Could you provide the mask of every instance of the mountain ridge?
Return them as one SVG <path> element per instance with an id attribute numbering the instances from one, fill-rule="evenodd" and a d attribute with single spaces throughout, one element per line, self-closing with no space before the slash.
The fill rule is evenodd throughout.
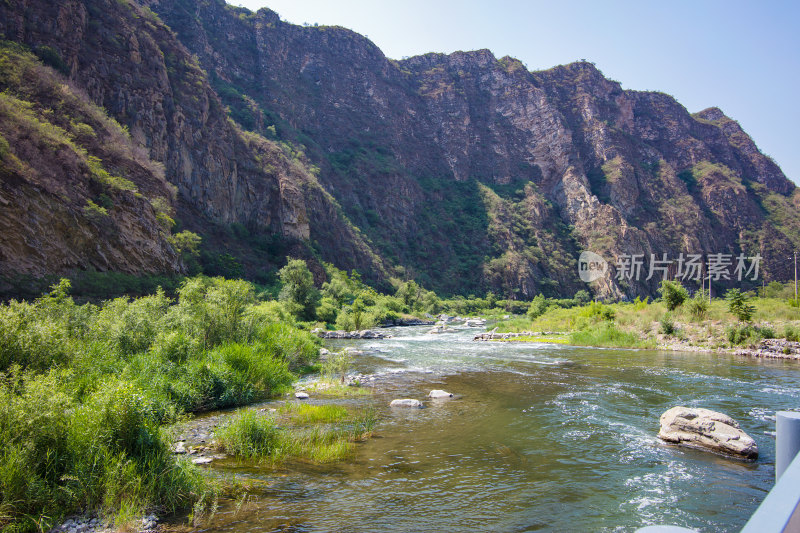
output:
<path id="1" fill-rule="evenodd" d="M 729 253 L 762 254 L 767 279 L 786 279 L 788 271 L 781 258 L 800 243 L 800 227 L 790 214 L 800 203 L 796 188 L 734 121 L 713 107 L 692 115 L 668 94 L 625 90 L 587 61 L 530 72 L 514 57 L 497 58 L 488 50 L 442 54 L 432 53 L 401 60 L 388 59 L 369 39 L 341 27 L 301 27 L 284 22 L 269 8 L 253 12 L 214 0 L 148 0 L 139 4 L 121 2 L 165 25 L 158 37 L 190 64 L 173 77 L 203 81 L 218 123 L 223 118 L 250 140 L 226 155 L 196 160 L 181 152 L 180 144 L 218 151 L 226 135 L 184 142 L 201 131 L 190 129 L 176 144 L 155 121 L 126 116 L 127 109 L 93 96 L 131 129 L 131 136 L 165 163 L 170 181 L 178 186 L 181 199 L 220 224 L 243 223 L 254 232 L 279 231 L 296 241 L 295 252 L 364 271 L 376 283 L 392 275 L 415 278 L 426 286 L 448 293 L 481 293 L 489 290 L 514 298 L 573 293 L 587 286 L 577 278 L 577 254 L 591 248 L 611 259 L 630 254 Z M 262 183 L 265 168 L 252 154 L 260 150 L 270 158 L 296 160 L 283 168 L 274 193 L 256 186 L 243 200 L 228 190 L 233 182 Z M 615 280 L 614 270 L 590 286 L 597 296 L 653 294 L 656 283 Z M 224 168 L 231 158 L 252 161 L 244 179 Z M 59 44 L 41 33 L 17 39 L 34 46 Z M 89 0 L 69 4 L 103 10 L 114 3 Z M 76 55 L 61 51 L 76 78 Z M 5 24 L 0 30 L 8 36 L 19 32 L 20 24 Z M 186 113 L 197 111 L 186 88 Z M 220 177 L 209 175 L 208 166 L 222 168 Z M 290 225 L 308 219 L 308 230 Z M 288 231 L 274 220 L 289 222 Z"/>

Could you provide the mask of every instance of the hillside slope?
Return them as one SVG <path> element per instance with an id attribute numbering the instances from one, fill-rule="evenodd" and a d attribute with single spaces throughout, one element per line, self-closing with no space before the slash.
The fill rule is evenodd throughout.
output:
<path id="1" fill-rule="evenodd" d="M 318 184 L 311 167 L 298 148 L 243 131 L 230 118 L 199 65 L 153 12 L 127 0 L 93 0 L 60 2 L 57 7 L 44 0 L 23 3 L 0 3 L 0 34 L 36 50 L 45 50 L 77 91 L 84 91 L 92 105 L 102 108 L 130 132 L 131 142 L 143 150 L 143 156 L 163 166 L 165 179 L 177 189 L 177 195 L 165 195 L 169 208 L 177 208 L 177 218 L 191 229 L 202 233 L 212 224 L 226 226 L 234 223 L 249 228 L 254 234 L 275 235 L 296 245 L 297 253 L 309 255 L 308 239 L 336 239 L 336 256 L 343 266 L 373 272 L 376 278 L 383 278 L 383 265 L 328 194 Z M 63 271 L 70 267 L 98 266 L 82 258 L 65 264 L 44 260 L 28 264 L 11 264 L 2 271 L 4 275 Z M 158 263 L 128 267 L 122 262 L 107 267 L 138 272 L 181 270 L 174 256 Z M 334 249 L 326 248 L 322 258 L 333 259 Z M 133 180 L 133 176 L 121 169 L 121 177 Z M 267 260 L 279 262 L 285 259 L 266 256 Z M 10 88 L 11 94 L 22 89 Z"/>
<path id="2" fill-rule="evenodd" d="M 785 254 L 800 243 L 800 228 L 786 217 L 800 201 L 795 187 L 734 121 L 714 107 L 692 116 L 670 95 L 625 90 L 586 61 L 533 73 L 513 58 L 496 59 L 488 50 L 425 55 L 398 62 L 387 58 L 366 38 L 339 27 L 300 27 L 283 22 L 267 8 L 254 13 L 227 5 L 221 0 L 147 0 L 202 63 L 232 114 L 243 126 L 305 143 L 312 159 L 321 169 L 320 180 L 383 253 L 432 286 L 449 291 L 492 289 L 528 297 L 540 291 L 569 293 L 582 287 L 574 269 L 577 251 L 590 248 L 612 260 L 624 254 L 762 253 L 768 280 L 788 276 Z M 602 294 L 653 292 L 655 283 L 618 283 L 609 277 L 593 287 Z"/>
<path id="3" fill-rule="evenodd" d="M 0 33 L 33 49 L 52 48 L 70 80 L 124 126 L 149 159 L 164 166 L 166 180 L 177 188 L 176 214 L 183 226 L 207 235 L 217 251 L 233 250 L 248 258 L 251 276 L 263 261 L 276 265 L 278 252 L 259 254 L 259 236 L 288 240 L 291 253 L 331 261 L 343 269 L 357 268 L 375 283 L 397 273 L 444 293 L 479 294 L 489 290 L 514 298 L 573 293 L 588 286 L 578 279 L 576 257 L 585 248 L 600 253 L 613 264 L 607 275 L 589 287 L 601 297 L 654 293 L 658 280 L 615 280 L 614 261 L 632 253 L 677 258 L 680 253 L 762 254 L 761 274 L 768 280 L 788 278 L 790 250 L 800 246 L 800 223 L 793 214 L 800 205 L 799 191 L 734 121 L 714 107 L 692 115 L 667 94 L 624 90 L 586 61 L 533 73 L 512 57 L 496 58 L 488 50 L 425 55 L 399 61 L 389 59 L 367 38 L 339 27 L 302 27 L 286 23 L 267 8 L 254 13 L 216 0 L 69 0 L 55 9 L 45 0 L 31 0 L 23 5 L 0 3 Z M 229 227 L 246 227 L 250 240 L 240 238 Z"/>

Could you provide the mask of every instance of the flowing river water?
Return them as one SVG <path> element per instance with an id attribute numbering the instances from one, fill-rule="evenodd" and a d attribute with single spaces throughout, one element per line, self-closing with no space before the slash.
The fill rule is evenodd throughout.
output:
<path id="1" fill-rule="evenodd" d="M 374 438 L 358 444 L 355 460 L 333 465 L 288 464 L 275 468 L 230 460 L 213 463 L 213 472 L 238 475 L 263 483 L 252 501 L 224 502 L 204 530 L 236 533 L 270 531 L 400 531 L 632 531 L 647 524 L 675 524 L 703 531 L 739 531 L 772 486 L 774 475 L 774 415 L 777 410 L 800 409 L 800 364 L 794 361 L 749 359 L 730 355 L 586 348 L 550 344 L 472 342 L 476 329 L 462 329 L 440 335 L 426 335 L 428 327 L 394 328 L 391 340 L 328 341 L 328 348 L 355 347 L 365 353 L 355 357 L 355 371 L 377 375 L 374 395 L 340 400 L 309 399 L 313 403 L 333 402 L 375 406 L 381 416 Z M 660 414 L 675 405 L 704 407 L 730 414 L 758 442 L 760 457 L 752 463 L 663 444 L 657 438 Z M 457 397 L 443 401 L 427 401 L 424 409 L 389 409 L 391 398 L 424 398 L 431 389 L 446 389 Z"/>

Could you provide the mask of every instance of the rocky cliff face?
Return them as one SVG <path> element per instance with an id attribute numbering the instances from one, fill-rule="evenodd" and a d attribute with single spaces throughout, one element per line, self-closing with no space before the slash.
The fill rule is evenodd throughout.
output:
<path id="1" fill-rule="evenodd" d="M 175 186 L 183 202 L 177 203 L 178 217 L 193 221 L 193 229 L 203 229 L 203 218 L 218 224 L 238 223 L 260 233 L 277 234 L 291 241 L 308 241 L 314 228 L 337 229 L 342 247 L 350 253 L 341 258 L 344 267 L 364 269 L 383 276 L 383 266 L 369 250 L 368 245 L 341 214 L 330 206 L 300 151 L 243 131 L 230 118 L 197 62 L 175 38 L 171 30 L 150 10 L 127 0 L 73 0 L 54 4 L 36 1 L 0 4 L 0 34 L 37 50 L 50 50 L 71 83 L 85 92 L 92 103 L 101 107 L 128 129 L 132 142 L 145 151 L 145 157 L 164 167 L 166 180 Z M 66 263 L 50 259 L 50 254 L 44 254 L 31 264 L 9 265 L 4 273 L 60 272 L 69 266 L 86 267 L 84 255 Z M 119 269 L 137 271 L 172 271 L 182 269 L 174 254 L 145 268 L 119 264 Z M 181 212 L 181 205 L 189 205 L 202 219 Z M 315 213 L 308 210 L 306 199 L 314 199 Z M 333 257 L 330 248 L 325 255 Z"/>
<path id="2" fill-rule="evenodd" d="M 800 243 L 800 225 L 791 214 L 800 203 L 797 190 L 733 120 L 714 108 L 692 115 L 667 94 L 623 90 L 586 61 L 533 73 L 512 57 L 497 59 L 488 50 L 426 55 L 394 62 L 364 37 L 338 27 L 299 27 L 281 21 L 277 14 L 265 8 L 255 13 L 214 0 L 92 0 L 64 2 L 55 14 L 47 2 L 31 0 L 14 9 L 0 4 L 0 29 L 9 39 L 56 49 L 66 64 L 71 79 L 84 85 L 91 98 L 123 123 L 152 160 L 165 164 L 167 180 L 176 185 L 182 200 L 209 220 L 315 241 L 323 258 L 345 268 L 358 268 L 373 280 L 387 276 L 389 264 L 429 287 L 447 292 L 476 293 L 492 290 L 517 298 L 541 293 L 569 295 L 587 286 L 577 278 L 576 257 L 582 249 L 594 250 L 612 261 L 629 254 L 761 253 L 768 280 L 787 276 L 783 255 Z M 600 296 L 653 292 L 657 281 L 615 280 L 613 265 L 608 276 L 591 285 Z"/>
<path id="3" fill-rule="evenodd" d="M 574 259 L 580 249 L 593 249 L 612 261 L 627 254 L 762 253 L 767 277 L 783 278 L 786 266 L 777 258 L 800 238 L 797 226 L 781 214 L 797 202 L 796 188 L 733 121 L 714 108 L 692 115 L 667 94 L 623 90 L 586 61 L 533 73 L 512 57 L 497 59 L 488 50 L 426 55 L 401 61 L 389 60 L 364 37 L 337 27 L 300 27 L 284 23 L 268 8 L 255 13 L 225 5 L 221 0 L 147 0 L 206 68 L 235 116 L 255 129 L 272 126 L 278 136 L 300 140 L 321 169 L 320 181 L 381 252 L 433 286 L 456 291 L 456 284 L 530 296 L 540 291 L 569 293 L 584 286 L 577 280 Z M 596 282 L 594 289 L 604 295 L 654 291 L 655 282 L 615 281 L 613 267 L 609 278 Z M 264 121 L 251 119 L 255 111 Z"/>
<path id="4" fill-rule="evenodd" d="M 168 230 L 162 222 L 167 220 L 172 188 L 165 180 L 163 168 L 147 158 L 119 125 L 89 101 L 84 93 L 21 48 L 0 44 L 0 207 L 0 273 L 12 276 L 16 274 L 40 275 L 78 269 L 113 270 L 133 273 L 180 272 L 184 266 L 167 240 Z"/>

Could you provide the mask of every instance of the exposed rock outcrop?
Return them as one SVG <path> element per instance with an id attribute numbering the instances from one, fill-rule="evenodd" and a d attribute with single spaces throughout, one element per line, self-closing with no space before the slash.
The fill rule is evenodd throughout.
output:
<path id="1" fill-rule="evenodd" d="M 143 150 L 143 158 L 164 166 L 160 178 L 175 186 L 182 203 L 169 194 L 162 195 L 187 222 L 195 219 L 195 211 L 206 220 L 222 224 L 238 223 L 264 235 L 277 234 L 297 243 L 313 237 L 321 242 L 335 242 L 347 268 L 360 268 L 372 279 L 383 277 L 383 264 L 337 206 L 335 200 L 320 186 L 306 157 L 290 146 L 245 131 L 231 119 L 201 67 L 170 30 L 154 13 L 134 1 L 98 0 L 52 2 L 36 1 L 0 3 L 0 34 L 35 49 L 45 49 L 57 59 L 71 84 L 88 94 L 88 100 L 102 108 L 126 127 L 134 144 Z M 40 196 L 39 191 L 17 186 L 1 199 L 21 211 L 34 207 L 27 222 L 14 213 L 6 212 L 15 242 L 22 243 L 2 253 L 6 258 L 28 254 L 15 263 L 0 263 L 4 275 L 63 271 L 67 267 L 123 270 L 135 273 L 181 270 L 175 252 L 159 238 L 156 223 L 146 232 L 140 229 L 156 217 L 140 206 L 131 206 L 141 221 L 112 216 L 113 224 L 125 226 L 116 236 L 105 236 L 77 220 L 73 209 L 59 204 L 59 197 Z M 36 254 L 39 226 L 76 229 L 74 239 L 57 232 L 44 239 L 45 249 Z M 128 165 L 115 165 L 125 179 L 137 176 Z M 125 230 L 138 226 L 138 233 L 127 234 Z M 203 221 L 193 225 L 203 231 Z M 20 157 L 16 145 L 11 152 Z"/>
<path id="2" fill-rule="evenodd" d="M 758 447 L 754 440 L 742 430 L 736 421 L 727 415 L 706 409 L 678 406 L 670 409 L 663 414 L 660 419 L 661 426 L 658 437 L 667 442 L 695 448 L 703 449 L 751 460 L 756 459 L 758 455 Z"/>
<path id="3" fill-rule="evenodd" d="M 399 61 L 389 59 L 367 38 L 339 27 L 301 27 L 284 22 L 268 8 L 254 13 L 219 0 L 72 0 L 0 2 L 0 32 L 6 38 L 47 53 L 73 84 L 128 129 L 132 143 L 165 169 L 163 181 L 177 187 L 177 199 L 165 197 L 189 228 L 203 230 L 211 222 L 242 225 L 255 236 L 280 235 L 311 256 L 362 271 L 370 281 L 387 280 L 390 263 L 403 267 L 431 289 L 478 295 L 490 290 L 509 298 L 529 298 L 538 293 L 570 295 L 587 286 L 577 277 L 576 258 L 581 249 L 591 249 L 609 260 L 612 267 L 589 287 L 600 297 L 654 293 L 659 277 L 617 280 L 616 260 L 631 254 L 677 256 L 690 253 L 761 254 L 769 279 L 787 278 L 787 251 L 800 246 L 800 221 L 790 215 L 800 207 L 800 192 L 733 120 L 714 107 L 693 115 L 667 94 L 624 90 L 585 60 L 534 73 L 512 57 L 497 58 L 488 50 L 423 55 Z M 8 257 L 25 256 L 17 263 L 0 268 L 25 272 L 55 271 L 70 266 L 138 272 L 181 267 L 147 212 L 138 223 L 117 213 L 121 240 L 102 235 L 80 218 L 82 212 L 28 184 L 4 187 L 0 201 L 17 207 L 7 218 L 15 244 L 0 243 Z M 78 227 L 78 247 L 73 247 L 61 227 Z M 60 228 L 51 236 L 44 236 L 36 224 Z M 124 212 L 148 211 L 137 199 Z M 158 179 L 134 180 L 143 192 Z M 23 220 L 22 210 L 32 210 L 35 220 Z M 36 255 L 38 239 L 49 252 Z M 123 164 L 111 168 L 129 177 Z"/>
<path id="4" fill-rule="evenodd" d="M 308 135 L 308 155 L 320 168 L 319 180 L 382 253 L 425 275 L 433 288 L 457 291 L 485 289 L 528 297 L 539 292 L 570 294 L 585 286 L 577 280 L 575 258 L 579 249 L 593 249 L 612 262 L 607 275 L 591 284 L 596 294 L 608 296 L 654 292 L 658 280 L 616 280 L 615 260 L 625 254 L 653 254 L 761 252 L 771 277 L 786 276 L 786 266 L 777 259 L 800 229 L 782 215 L 800 204 L 796 188 L 733 121 L 715 108 L 692 115 L 666 94 L 623 90 L 618 82 L 606 79 L 594 65 L 584 61 L 533 73 L 511 57 L 497 58 L 487 50 L 424 55 L 400 61 L 389 60 L 366 38 L 337 27 L 298 27 L 282 21 L 268 8 L 254 13 L 215 1 L 200 4 L 191 0 L 147 0 L 209 71 L 215 73 L 221 87 L 234 87 L 264 113 L 277 114 L 286 121 L 274 124 L 282 135 Z M 225 102 L 246 112 L 247 100 L 233 96 Z"/>

